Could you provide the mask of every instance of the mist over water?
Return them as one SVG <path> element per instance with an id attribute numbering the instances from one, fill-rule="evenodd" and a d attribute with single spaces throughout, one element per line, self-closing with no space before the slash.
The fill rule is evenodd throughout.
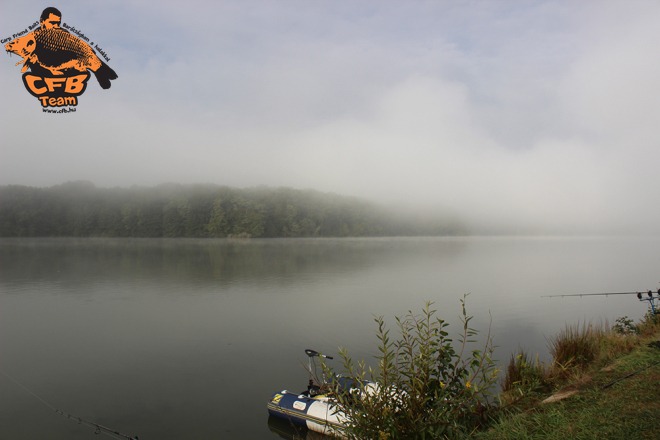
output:
<path id="1" fill-rule="evenodd" d="M 156 9 L 144 2 L 121 0 L 101 14 L 88 2 L 73 0 L 61 7 L 64 22 L 82 31 L 103 48 L 119 77 L 108 91 L 91 82 L 76 113 L 64 118 L 42 114 L 40 104 L 23 87 L 18 57 L 3 56 L 0 80 L 8 104 L 0 109 L 2 157 L 0 183 L 46 187 L 74 180 L 89 180 L 102 187 L 141 185 L 210 183 L 245 188 L 263 185 L 308 189 L 359 197 L 411 211 L 440 211 L 473 225 L 472 232 L 518 234 L 658 234 L 660 222 L 659 187 L 653 181 L 660 155 L 657 145 L 660 110 L 660 59 L 656 56 L 660 38 L 660 5 L 652 1 L 602 2 L 548 1 L 446 2 L 355 1 L 257 3 L 196 1 L 191 7 L 163 0 Z M 3 41 L 36 21 L 44 4 L 31 0 L 9 4 L 0 17 Z"/>
<path id="2" fill-rule="evenodd" d="M 271 393 L 283 389 L 305 388 L 305 347 L 335 355 L 342 345 L 356 358 L 372 359 L 377 353 L 373 315 L 383 315 L 393 327 L 393 316 L 420 309 L 428 299 L 458 332 L 459 299 L 467 292 L 468 311 L 476 317 L 473 323 L 484 335 L 490 324 L 499 360 L 506 362 L 511 351 L 521 346 L 546 358 L 546 341 L 567 323 L 607 320 L 626 315 L 638 320 L 646 309 L 634 296 L 544 298 L 540 295 L 611 291 L 645 290 L 657 287 L 658 239 L 616 238 L 498 238 L 318 239 L 210 240 L 180 239 L 1 239 L 0 249 L 0 368 L 58 409 L 141 438 L 275 438 L 268 428 L 265 404 Z M 86 439 L 91 431 L 58 415 L 6 378 L 0 376 L 0 390 L 7 398 L 0 402 L 0 435 L 9 438 Z"/>

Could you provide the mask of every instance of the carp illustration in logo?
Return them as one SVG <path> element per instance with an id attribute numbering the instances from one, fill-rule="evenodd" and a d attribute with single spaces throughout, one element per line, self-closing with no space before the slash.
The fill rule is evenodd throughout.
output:
<path id="1" fill-rule="evenodd" d="M 31 94 L 39 99 L 43 107 L 53 106 L 77 105 L 77 97 L 85 91 L 87 79 L 91 76 L 88 71 L 92 72 L 103 89 L 111 88 L 111 80 L 117 79 L 118 75 L 99 57 L 89 44 L 60 27 L 62 14 L 56 8 L 50 7 L 43 11 L 38 28 L 4 45 L 7 52 L 16 54 L 24 58 L 15 65 L 22 64 L 23 80 L 26 88 Z"/>

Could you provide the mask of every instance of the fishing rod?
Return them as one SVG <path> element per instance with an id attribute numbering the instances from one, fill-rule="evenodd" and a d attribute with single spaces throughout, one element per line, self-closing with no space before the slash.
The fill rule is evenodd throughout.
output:
<path id="1" fill-rule="evenodd" d="M 1 369 L 0 370 L 0 374 L 1 374 L 14 383 L 54 412 L 71 420 L 73 420 L 80 424 L 82 424 L 94 429 L 96 434 L 104 434 L 116 439 L 133 440 L 139 440 L 138 435 L 130 436 L 122 433 L 94 422 L 86 420 L 80 417 L 72 415 L 60 409 L 55 408 L 54 406 L 23 384 Z"/>
<path id="2" fill-rule="evenodd" d="M 540 297 L 564 297 L 585 296 L 593 296 L 597 295 L 602 296 L 614 295 L 618 295 L 637 294 L 640 298 L 641 294 L 640 290 L 633 292 L 613 292 L 591 293 L 570 294 L 552 295 L 543 295 Z M 649 289 L 648 294 L 652 296 L 652 293 Z M 660 295 L 660 288 L 658 292 Z"/>
<path id="3" fill-rule="evenodd" d="M 70 419 L 75 421 L 79 423 L 95 429 L 94 434 L 104 434 L 108 435 L 117 439 L 134 440 L 139 440 L 138 435 L 132 436 L 127 435 L 119 432 L 113 429 L 104 426 L 94 422 L 89 421 L 73 415 L 66 413 L 61 410 L 54 410 L 59 414 Z"/>
<path id="4" fill-rule="evenodd" d="M 573 294 L 551 295 L 542 295 L 542 297 L 555 297 L 598 296 L 620 295 L 624 295 L 635 294 L 640 301 L 648 301 L 653 315 L 660 314 L 660 309 L 656 308 L 656 301 L 660 302 L 660 288 L 657 291 L 658 296 L 654 297 L 653 291 L 649 290 L 646 293 L 646 298 L 641 291 L 631 292 L 611 292 L 591 293 Z"/>

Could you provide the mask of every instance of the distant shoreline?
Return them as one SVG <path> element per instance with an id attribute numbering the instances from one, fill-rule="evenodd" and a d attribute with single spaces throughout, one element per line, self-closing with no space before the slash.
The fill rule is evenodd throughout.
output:
<path id="1" fill-rule="evenodd" d="M 100 188 L 89 182 L 71 182 L 60 185 L 44 188 L 15 185 L 0 186 L 0 237 L 160 237 L 183 238 L 258 238 L 325 237 L 444 236 L 462 235 L 467 230 L 455 221 L 442 217 L 419 219 L 408 213 L 395 213 L 373 203 L 357 198 L 308 190 L 262 187 L 242 189 L 215 185 L 189 185 L 169 184 L 152 187 Z"/>

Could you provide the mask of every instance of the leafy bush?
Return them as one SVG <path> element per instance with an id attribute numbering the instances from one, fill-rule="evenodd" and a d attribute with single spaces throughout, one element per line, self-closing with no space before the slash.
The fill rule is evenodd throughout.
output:
<path id="1" fill-rule="evenodd" d="M 615 324 L 612 329 L 615 333 L 623 335 L 634 334 L 638 334 L 639 332 L 637 325 L 635 325 L 632 319 L 627 316 L 623 316 L 616 319 Z"/>
<path id="2" fill-rule="evenodd" d="M 457 438 L 474 431 L 484 424 L 493 408 L 490 397 L 498 372 L 492 359 L 493 343 L 489 332 L 481 349 L 473 349 L 478 332 L 470 327 L 471 316 L 467 316 L 464 296 L 461 300 L 463 329 L 455 342 L 447 331 L 448 323 L 437 317 L 431 302 L 427 303 L 420 315 L 410 312 L 402 318 L 396 317 L 396 323 L 400 334 L 398 339 L 392 340 L 388 329 L 382 317 L 376 318 L 379 347 L 377 368 L 367 368 L 364 360 L 355 364 L 345 349 L 341 351 L 345 373 L 354 379 L 358 392 L 337 392 L 338 410 L 345 413 L 347 419 L 345 436 L 355 439 L 423 439 Z M 332 374 L 328 367 L 324 366 L 328 374 Z"/>

